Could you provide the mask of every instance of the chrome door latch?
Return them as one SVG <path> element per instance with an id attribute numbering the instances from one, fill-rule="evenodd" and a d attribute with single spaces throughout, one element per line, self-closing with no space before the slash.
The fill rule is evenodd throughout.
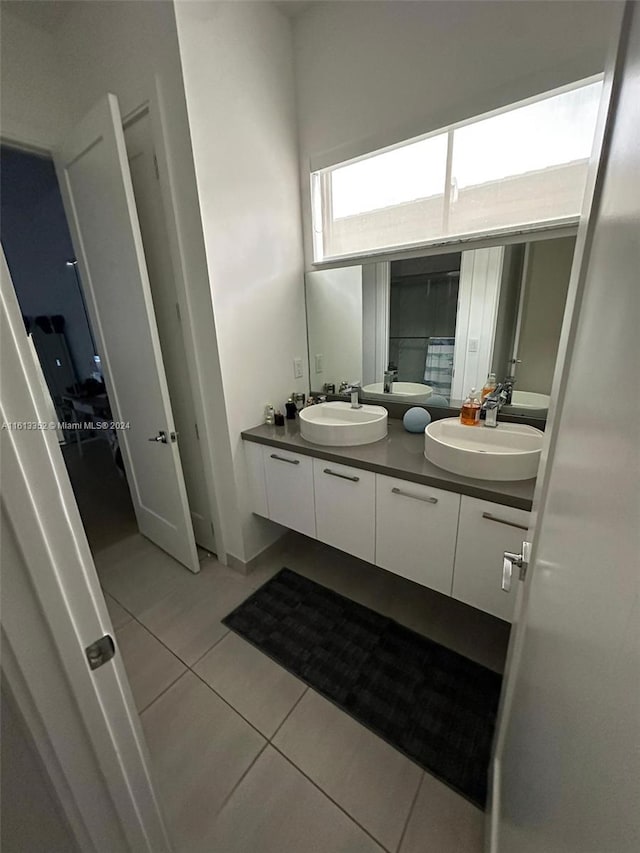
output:
<path id="1" fill-rule="evenodd" d="M 177 441 L 178 436 L 178 432 L 170 432 L 168 438 L 166 432 L 161 430 L 157 435 L 147 439 L 151 442 L 158 442 L 168 444 L 169 442 L 174 443 Z"/>
<path id="2" fill-rule="evenodd" d="M 530 558 L 531 550 L 531 542 L 524 541 L 522 544 L 522 552 L 518 554 L 506 551 L 504 553 L 503 563 L 502 582 L 501 586 L 502 590 L 508 593 L 511 589 L 511 584 L 514 566 L 519 569 L 519 580 L 524 581 Z"/>
<path id="3" fill-rule="evenodd" d="M 110 635 L 105 635 L 86 647 L 85 651 L 89 665 L 91 670 L 95 670 L 113 658 L 115 651 L 115 645 L 113 640 Z"/>

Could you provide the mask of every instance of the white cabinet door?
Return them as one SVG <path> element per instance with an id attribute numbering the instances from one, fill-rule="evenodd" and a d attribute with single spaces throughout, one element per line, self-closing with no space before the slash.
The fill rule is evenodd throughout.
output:
<path id="1" fill-rule="evenodd" d="M 460 500 L 457 494 L 398 479 L 376 475 L 376 565 L 445 594 L 451 595 L 454 559 Z"/>
<path id="2" fill-rule="evenodd" d="M 373 563 L 375 555 L 375 475 L 371 472 L 349 467 L 320 459 L 314 459 L 314 472 L 317 536 L 320 540 L 369 562 Z"/>
<path id="3" fill-rule="evenodd" d="M 464 496 L 461 501 L 460 519 L 454 571 L 453 597 L 508 621 L 512 620 L 517 588 L 517 583 L 513 582 L 510 594 L 501 590 L 504 551 L 521 552 L 522 542 L 526 539 L 530 513 L 524 511 Z"/>
<path id="4" fill-rule="evenodd" d="M 267 446 L 263 446 L 263 454 L 268 516 L 271 520 L 311 537 L 316 537 L 313 479 L 313 461 L 310 457 Z"/>
<path id="5" fill-rule="evenodd" d="M 264 458 L 263 457 L 263 446 L 253 442 L 243 441 L 251 502 L 251 508 L 254 513 L 265 517 L 269 517 L 266 488 Z"/>

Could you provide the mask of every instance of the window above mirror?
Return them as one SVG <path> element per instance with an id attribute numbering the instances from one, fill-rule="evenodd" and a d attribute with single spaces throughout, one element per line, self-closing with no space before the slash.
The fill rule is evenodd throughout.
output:
<path id="1" fill-rule="evenodd" d="M 508 107 L 494 113 L 465 121 L 382 151 L 311 173 L 315 263 L 437 244 L 456 243 L 463 239 L 512 233 L 524 229 L 576 222 L 580 212 L 602 86 L 601 78 L 592 78 Z"/>

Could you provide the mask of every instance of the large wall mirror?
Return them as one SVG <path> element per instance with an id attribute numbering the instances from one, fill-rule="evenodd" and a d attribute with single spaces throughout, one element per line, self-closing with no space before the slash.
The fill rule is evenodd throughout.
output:
<path id="1" fill-rule="evenodd" d="M 500 380 L 515 377 L 511 411 L 545 417 L 549 402 L 576 238 L 564 237 L 475 250 L 309 272 L 306 277 L 306 291 L 311 390 L 316 393 L 338 392 L 342 382 L 361 381 L 363 399 L 458 407 L 473 386 L 480 391 L 490 371 Z M 384 390 L 385 371 L 393 371 L 392 391 Z"/>

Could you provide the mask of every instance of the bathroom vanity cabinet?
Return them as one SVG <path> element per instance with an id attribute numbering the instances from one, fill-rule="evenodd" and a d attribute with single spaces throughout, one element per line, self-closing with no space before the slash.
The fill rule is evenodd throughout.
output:
<path id="1" fill-rule="evenodd" d="M 503 551 L 520 551 L 528 525 L 530 512 L 430 486 L 282 448 L 244 441 L 254 512 L 299 532 L 508 621 L 512 620 L 517 584 L 509 594 L 501 590 Z"/>

